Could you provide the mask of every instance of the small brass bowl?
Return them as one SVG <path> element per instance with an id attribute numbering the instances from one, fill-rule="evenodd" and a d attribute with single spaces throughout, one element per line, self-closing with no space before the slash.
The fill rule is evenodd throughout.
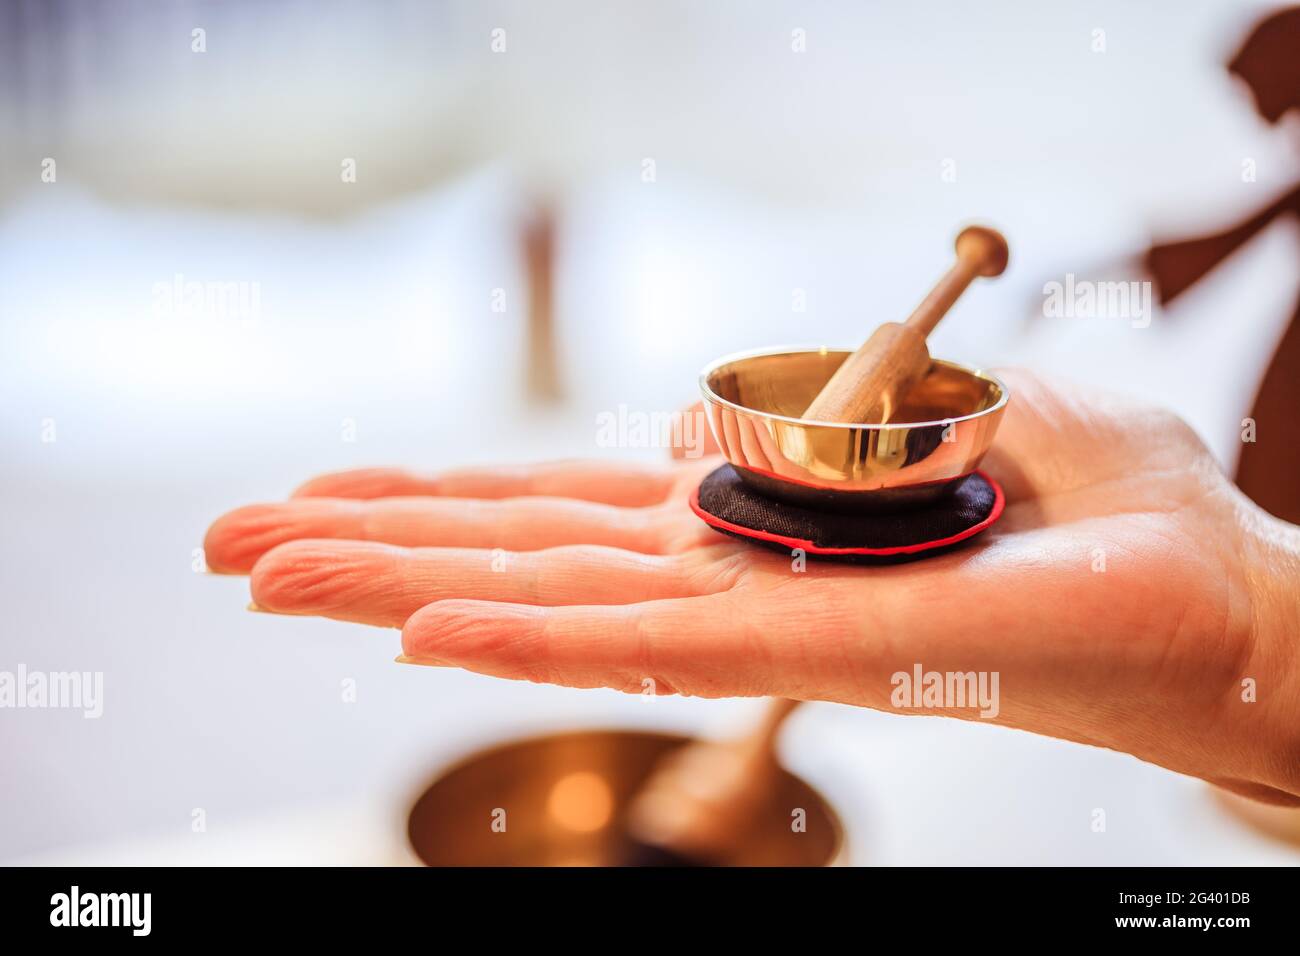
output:
<path id="1" fill-rule="evenodd" d="M 408 836 L 412 850 L 423 863 L 433 866 L 608 866 L 630 861 L 623 823 L 628 804 L 666 753 L 691 741 L 688 737 L 650 732 L 608 730 L 554 734 L 512 742 L 470 755 L 438 775 L 417 799 L 409 815 Z M 723 864 L 745 866 L 821 866 L 841 862 L 845 844 L 841 823 L 827 802 L 805 782 L 781 769 L 749 832 Z M 802 832 L 793 826 L 801 810 Z"/>
<path id="2" fill-rule="evenodd" d="M 842 511 L 892 511 L 932 502 L 950 491 L 957 481 L 973 472 L 992 443 L 1010 396 L 1007 387 L 990 373 L 935 359 L 928 375 L 909 392 L 890 424 L 878 425 L 814 422 L 799 417 L 852 350 L 809 348 L 751 352 L 724 357 L 701 372 L 700 385 L 713 433 L 725 456 L 745 482 L 765 496 L 800 506 Z"/>

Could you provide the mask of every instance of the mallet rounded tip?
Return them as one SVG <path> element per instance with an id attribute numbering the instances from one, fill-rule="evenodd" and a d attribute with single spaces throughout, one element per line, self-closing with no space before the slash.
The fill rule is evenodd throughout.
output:
<path id="1" fill-rule="evenodd" d="M 962 230 L 956 238 L 955 247 L 958 256 L 975 264 L 979 275 L 985 277 L 994 277 L 1000 275 L 1005 269 L 1009 260 L 1009 249 L 1005 238 L 997 231 L 991 228 L 982 226 L 971 226 Z"/>

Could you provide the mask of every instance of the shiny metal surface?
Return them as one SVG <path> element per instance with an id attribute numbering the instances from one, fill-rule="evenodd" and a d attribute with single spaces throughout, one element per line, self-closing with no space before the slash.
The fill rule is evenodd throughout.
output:
<path id="1" fill-rule="evenodd" d="M 509 743 L 471 755 L 438 775 L 416 800 L 409 816 L 408 835 L 413 852 L 428 866 L 519 866 L 618 865 L 628 860 L 622 817 L 632 798 L 666 752 L 690 742 L 687 737 L 649 732 L 611 730 L 554 734 Z M 759 866 L 820 866 L 841 862 L 845 844 L 840 819 L 820 795 L 800 779 L 782 769 L 768 795 L 768 802 L 724 864 Z M 792 829 L 792 812 L 804 810 L 805 831 Z"/>
<path id="2" fill-rule="evenodd" d="M 974 471 L 990 446 L 1010 396 L 1005 385 L 990 373 L 935 359 L 929 374 L 909 392 L 890 424 L 874 425 L 813 422 L 799 417 L 851 350 L 810 348 L 763 351 L 725 357 L 704 370 L 699 381 L 712 430 L 725 456 L 746 482 L 765 495 L 802 506 L 851 511 L 892 510 L 932 501 L 948 492 L 956 481 Z"/>

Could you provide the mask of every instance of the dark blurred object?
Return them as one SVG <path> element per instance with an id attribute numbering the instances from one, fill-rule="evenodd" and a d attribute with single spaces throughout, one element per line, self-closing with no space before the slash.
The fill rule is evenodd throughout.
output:
<path id="1" fill-rule="evenodd" d="M 1239 225 L 1218 234 L 1191 239 L 1174 241 L 1152 246 L 1144 260 L 1145 271 L 1154 282 L 1160 304 L 1165 305 L 1189 288 L 1281 215 L 1300 213 L 1300 187 L 1299 185 Z"/>
<path id="2" fill-rule="evenodd" d="M 1249 441 L 1244 421 L 1242 450 L 1235 478 L 1240 488 L 1266 511 L 1293 523 L 1300 521 L 1300 417 L 1300 308 L 1287 327 L 1257 391 L 1249 417 L 1254 422 Z M 1277 123 L 1285 113 L 1300 107 L 1300 8 L 1289 8 L 1259 22 L 1227 67 L 1251 89 L 1257 111 L 1269 123 Z M 1193 285 L 1280 216 L 1300 214 L 1300 185 L 1241 223 L 1216 235 L 1168 242 L 1151 247 L 1143 262 L 1156 287 L 1160 302 L 1165 305 Z"/>
<path id="3" fill-rule="evenodd" d="M 1228 66 L 1229 72 L 1241 78 L 1249 87 L 1255 99 L 1257 112 L 1270 123 L 1276 123 L 1288 111 L 1300 105 L 1300 7 L 1290 7 L 1269 16 L 1256 25 Z"/>
<path id="4" fill-rule="evenodd" d="M 411 847 L 420 860 L 432 866 L 598 866 L 629 862 L 625 823 L 627 807 L 665 756 L 691 742 L 687 737 L 639 731 L 594 731 L 552 735 L 511 742 L 470 756 L 439 775 L 418 798 L 410 814 L 408 831 Z M 745 866 L 821 866 L 839 862 L 845 853 L 841 823 L 828 803 L 805 782 L 778 768 L 748 831 L 721 864 Z M 670 853 L 636 859 L 640 864 L 677 865 L 683 862 Z"/>
<path id="5" fill-rule="evenodd" d="M 787 718 L 801 702 L 778 698 L 768 702 L 758 723 L 741 737 L 728 740 L 702 740 L 670 751 L 632 800 L 627 811 L 625 830 L 631 843 L 628 865 L 708 865 L 734 854 L 734 848 L 748 837 L 756 818 L 768 810 L 770 791 L 781 770 L 776 750 L 777 737 Z"/>

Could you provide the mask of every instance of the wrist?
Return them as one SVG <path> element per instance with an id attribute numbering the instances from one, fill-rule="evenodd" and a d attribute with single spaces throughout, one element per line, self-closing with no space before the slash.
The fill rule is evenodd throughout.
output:
<path id="1" fill-rule="evenodd" d="M 1260 755 L 1256 780 L 1261 786 L 1275 788 L 1300 801 L 1300 528 L 1270 515 L 1246 500 L 1239 507 L 1239 525 L 1242 529 L 1242 561 L 1250 604 L 1252 646 L 1239 680 L 1241 744 Z M 1270 799 L 1267 793 L 1248 793 L 1261 799 Z"/>

